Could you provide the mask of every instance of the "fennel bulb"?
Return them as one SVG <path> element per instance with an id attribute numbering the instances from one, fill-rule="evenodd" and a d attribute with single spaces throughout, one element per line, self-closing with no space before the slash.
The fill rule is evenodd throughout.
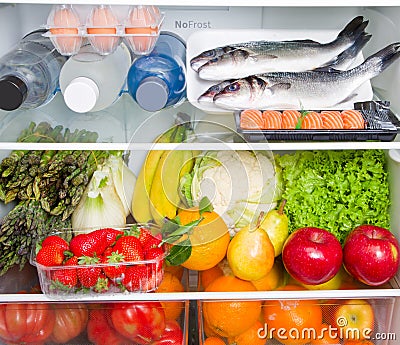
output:
<path id="1" fill-rule="evenodd" d="M 115 156 L 111 155 L 107 160 L 106 165 L 110 168 L 112 175 L 113 182 L 117 193 L 123 205 L 126 217 L 130 214 L 130 210 L 133 196 L 134 189 L 136 182 L 136 177 L 132 171 L 127 166 L 123 160 L 121 156 Z"/>
<path id="2" fill-rule="evenodd" d="M 78 205 L 72 215 L 71 220 L 73 229 L 83 231 L 87 229 L 90 231 L 97 228 L 125 226 L 126 222 L 126 218 L 130 212 L 130 206 L 136 181 L 136 177 L 123 161 L 121 155 L 111 155 L 94 173 Z"/>

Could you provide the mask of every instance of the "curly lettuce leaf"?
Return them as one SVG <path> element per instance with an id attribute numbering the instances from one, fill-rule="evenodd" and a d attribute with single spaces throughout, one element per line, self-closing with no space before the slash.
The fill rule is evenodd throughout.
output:
<path id="1" fill-rule="evenodd" d="M 390 228 L 389 210 L 390 203 L 388 179 L 385 167 L 385 156 L 382 150 L 346 150 L 344 151 L 310 151 L 287 154 L 276 158 L 281 167 L 284 186 L 283 198 L 287 200 L 285 211 L 289 219 L 289 231 L 291 232 L 298 228 L 308 226 L 324 228 L 332 233 L 343 243 L 348 233 L 355 227 L 362 224 L 372 224 L 386 228 Z"/>

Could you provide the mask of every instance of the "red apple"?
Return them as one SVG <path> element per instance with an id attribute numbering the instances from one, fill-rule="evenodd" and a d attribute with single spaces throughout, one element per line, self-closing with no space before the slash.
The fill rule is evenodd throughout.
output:
<path id="1" fill-rule="evenodd" d="M 313 227 L 305 227 L 297 230 L 290 235 L 285 242 L 282 252 L 282 257 L 285 268 L 292 277 L 303 284 L 314 285 L 325 283 L 334 277 L 338 272 L 342 264 L 342 248 L 340 243 L 335 236 L 326 230 Z"/>
<path id="2" fill-rule="evenodd" d="M 347 237 L 344 243 L 343 252 L 343 260 L 345 269 L 354 277 L 360 281 L 368 285 L 375 286 L 381 285 L 387 282 L 396 275 L 399 265 L 399 243 L 393 234 L 387 229 L 371 225 L 362 225 L 355 228 Z"/>

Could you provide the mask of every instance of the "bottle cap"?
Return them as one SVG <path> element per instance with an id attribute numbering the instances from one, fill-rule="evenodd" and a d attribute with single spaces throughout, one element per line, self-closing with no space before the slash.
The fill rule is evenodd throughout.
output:
<path id="1" fill-rule="evenodd" d="M 79 77 L 72 80 L 66 88 L 63 95 L 66 105 L 72 110 L 79 113 L 82 113 L 90 111 L 94 108 L 99 96 L 99 89 L 96 83 L 92 80 L 88 78 L 84 77 Z"/>
<path id="2" fill-rule="evenodd" d="M 137 102 L 144 110 L 151 111 L 156 111 L 160 110 L 166 106 L 168 99 L 168 87 L 166 83 L 161 79 L 157 77 L 146 77 L 140 84 L 137 89 L 135 96 Z"/>
<path id="3" fill-rule="evenodd" d="M 20 78 L 11 75 L 7 75 L 0 79 L 0 109 L 10 111 L 14 110 L 20 107 L 25 100 L 26 99 L 28 90 L 26 85 Z"/>

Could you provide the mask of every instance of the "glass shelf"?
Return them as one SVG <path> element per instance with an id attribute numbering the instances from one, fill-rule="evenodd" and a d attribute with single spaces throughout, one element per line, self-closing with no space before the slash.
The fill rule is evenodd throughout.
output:
<path id="1" fill-rule="evenodd" d="M 49 149 L 110 150 L 131 150 L 136 151 L 156 149 L 162 150 L 167 149 L 185 150 L 190 149 L 215 150 L 266 150 L 304 150 L 315 149 L 319 150 L 338 149 L 400 149 L 399 136 L 393 142 L 381 142 L 377 141 L 361 142 L 276 142 L 269 141 L 249 143 L 237 133 L 233 114 L 208 114 L 194 107 L 188 102 L 153 113 L 142 110 L 127 94 L 123 94 L 117 102 L 105 110 L 93 113 L 81 114 L 74 113 L 66 107 L 61 95 L 57 95 L 54 100 L 47 105 L 34 110 L 4 113 L 0 121 L 0 150 L 27 149 L 45 150 Z M 96 143 L 75 142 L 71 143 L 22 143 L 16 141 L 22 130 L 28 127 L 32 121 L 38 124 L 43 121 L 47 122 L 52 126 L 61 125 L 72 132 L 77 129 L 97 132 L 99 137 Z M 193 128 L 193 133 L 185 143 L 153 143 L 158 135 L 173 126 L 177 119 L 190 121 Z"/>

